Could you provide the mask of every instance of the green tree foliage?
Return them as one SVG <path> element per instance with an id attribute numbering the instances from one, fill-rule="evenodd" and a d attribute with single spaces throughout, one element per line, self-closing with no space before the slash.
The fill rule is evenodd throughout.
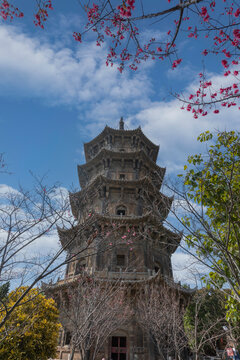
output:
<path id="1" fill-rule="evenodd" d="M 228 315 L 235 318 L 236 321 L 240 320 L 239 301 L 240 303 L 240 134 L 234 131 L 217 133 L 216 136 L 207 131 L 198 137 L 198 141 L 208 144 L 208 151 L 206 155 L 199 154 L 188 157 L 188 166 L 185 165 L 184 183 L 186 187 L 184 210 L 187 209 L 187 214 L 184 218 L 184 224 L 186 231 L 186 240 L 189 246 L 197 250 L 197 254 L 202 261 L 211 268 L 208 279 L 209 283 L 218 288 L 230 288 L 232 292 L 228 292 L 229 301 L 228 302 L 229 311 Z"/>
<path id="2" fill-rule="evenodd" d="M 0 330 L 0 359 L 17 360 L 46 360 L 51 357 L 54 357 L 56 349 L 59 328 L 58 317 L 58 311 L 53 300 L 52 299 L 48 299 L 36 289 L 32 289 L 24 298 L 18 306 L 15 311 L 8 319 L 4 325 Z M 25 287 L 21 287 L 15 291 L 10 292 L 5 305 L 11 307 L 26 289 Z M 0 305 L 0 320 L 5 314 L 5 308 Z"/>
<path id="3" fill-rule="evenodd" d="M 2 304 L 7 297 L 7 295 L 9 291 L 10 284 L 11 283 L 7 282 L 6 283 L 0 286 L 0 301 Z"/>
<path id="4" fill-rule="evenodd" d="M 211 290 L 204 288 L 197 291 L 191 300 L 186 310 L 184 317 L 184 327 L 191 349 L 195 354 L 197 359 L 201 354 L 213 355 L 216 353 L 217 343 L 219 344 L 221 337 L 226 344 L 228 338 L 235 338 L 239 337 L 239 327 L 238 329 L 226 321 L 225 298 L 225 294 L 219 290 Z"/>

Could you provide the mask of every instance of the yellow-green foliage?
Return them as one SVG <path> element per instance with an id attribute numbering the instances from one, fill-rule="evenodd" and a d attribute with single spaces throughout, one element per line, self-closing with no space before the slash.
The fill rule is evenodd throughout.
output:
<path id="1" fill-rule="evenodd" d="M 58 322 L 58 311 L 55 305 L 54 300 L 46 298 L 44 295 L 40 294 L 38 289 L 32 289 L 24 298 L 20 304 L 10 316 L 6 323 L 0 330 L 0 360 L 44 360 L 55 356 L 58 334 L 60 325 Z M 17 300 L 26 289 L 26 287 L 22 287 L 17 290 L 10 293 L 7 300 L 7 307 L 10 308 Z M 5 313 L 2 306 L 0 306 L 1 309 L 0 316 L 1 321 Z"/>

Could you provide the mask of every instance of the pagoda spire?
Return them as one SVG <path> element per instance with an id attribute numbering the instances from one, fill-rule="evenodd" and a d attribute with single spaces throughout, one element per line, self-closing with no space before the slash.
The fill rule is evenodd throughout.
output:
<path id="1" fill-rule="evenodd" d="M 120 130 L 124 130 L 124 122 L 123 117 L 121 117 L 119 123 L 119 128 Z"/>

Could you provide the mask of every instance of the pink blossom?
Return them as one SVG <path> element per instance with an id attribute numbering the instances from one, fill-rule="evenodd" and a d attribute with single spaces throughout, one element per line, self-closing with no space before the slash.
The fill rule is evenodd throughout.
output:
<path id="1" fill-rule="evenodd" d="M 229 70 L 225 72 L 224 75 L 226 77 L 230 75 L 231 71 L 229 71 Z"/>
<path id="2" fill-rule="evenodd" d="M 9 3 L 5 0 L 4 0 L 2 4 L 2 6 L 4 9 L 8 9 L 9 7 Z"/>
<path id="3" fill-rule="evenodd" d="M 238 40 L 240 40 L 240 30 L 238 29 L 234 29 L 233 32 L 234 38 Z"/>
<path id="4" fill-rule="evenodd" d="M 210 17 L 207 11 L 207 8 L 206 7 L 202 7 L 201 10 L 200 16 L 202 17 L 205 22 L 207 22 L 208 21 Z"/>
<path id="5" fill-rule="evenodd" d="M 224 68 L 228 68 L 229 66 L 227 60 L 223 59 L 221 62 Z"/>
<path id="6" fill-rule="evenodd" d="M 172 64 L 172 68 L 176 68 L 178 64 L 179 65 L 182 61 L 182 59 L 176 59 L 178 60 L 174 60 Z"/>
<path id="7" fill-rule="evenodd" d="M 202 7 L 201 10 L 201 16 L 205 16 L 207 13 L 207 8 L 206 7 Z"/>
<path id="8" fill-rule="evenodd" d="M 240 8 L 238 8 L 234 14 L 235 17 L 238 17 L 240 14 Z"/>
<path id="9" fill-rule="evenodd" d="M 79 42 L 81 43 L 82 41 L 81 34 L 76 32 L 74 32 L 73 35 L 74 39 Z"/>
<path id="10" fill-rule="evenodd" d="M 227 52 L 225 48 L 223 51 L 223 52 L 228 59 L 229 57 L 230 59 L 231 55 L 229 51 Z"/>

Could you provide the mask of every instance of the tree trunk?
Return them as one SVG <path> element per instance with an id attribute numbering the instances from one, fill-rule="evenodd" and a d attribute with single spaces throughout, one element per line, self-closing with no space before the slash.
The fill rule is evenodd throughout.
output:
<path id="1" fill-rule="evenodd" d="M 89 349 L 85 351 L 84 354 L 83 360 L 90 360 L 90 350 Z"/>
<path id="2" fill-rule="evenodd" d="M 73 346 L 71 351 L 69 360 L 73 360 L 74 358 L 75 350 L 76 346 Z"/>

